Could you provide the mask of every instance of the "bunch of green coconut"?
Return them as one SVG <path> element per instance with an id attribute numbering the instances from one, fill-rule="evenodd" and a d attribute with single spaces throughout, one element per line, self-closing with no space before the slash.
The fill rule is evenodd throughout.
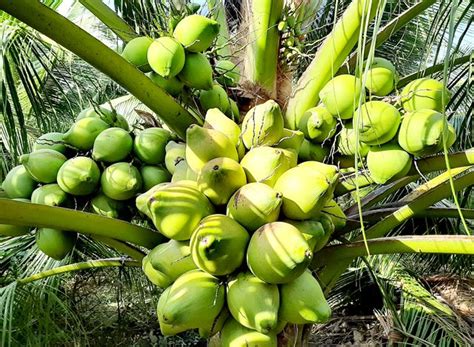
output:
<path id="1" fill-rule="evenodd" d="M 214 69 L 205 53 L 209 49 L 219 33 L 219 24 L 215 21 L 202 15 L 194 14 L 185 17 L 178 22 L 173 31 L 173 36 L 162 36 L 156 39 L 145 36 L 132 39 L 125 47 L 122 53 L 124 58 L 144 72 L 148 73 L 149 78 L 157 85 L 173 96 L 197 96 L 201 111 L 205 112 L 211 108 L 218 108 L 231 118 L 238 119 L 239 111 L 236 102 L 229 97 L 226 91 L 221 85 L 228 87 L 236 86 L 239 82 L 240 74 L 238 67 L 231 60 L 222 59 L 215 61 Z M 215 81 L 212 79 L 215 74 Z"/>
<path id="2" fill-rule="evenodd" d="M 77 117 L 76 121 L 66 133 L 48 133 L 39 137 L 33 145 L 33 151 L 20 157 L 21 165 L 12 168 L 1 185 L 8 198 L 40 204 L 85 210 L 109 217 L 130 220 L 137 212 L 133 202 L 137 194 L 158 184 L 171 180 L 171 175 L 164 165 L 165 153 L 165 146 L 172 137 L 170 131 L 160 128 L 148 128 L 135 134 L 129 132 L 129 126 L 124 117 L 105 108 L 100 107 L 83 110 Z M 64 258 L 74 247 L 77 237 L 74 232 L 39 227 L 36 231 L 36 242 L 39 249 L 52 258 L 59 260 Z M 0 234 L 7 236 L 19 236 L 29 233 L 30 228 L 10 225 L 0 225 Z"/>
<path id="3" fill-rule="evenodd" d="M 203 126 L 192 125 L 187 130 L 185 143 L 169 142 L 166 148 L 165 162 L 172 175 L 172 182 L 159 184 L 137 197 L 136 205 L 170 241 L 154 248 L 143 260 L 143 269 L 150 281 L 164 290 L 159 300 L 157 313 L 163 335 L 173 335 L 191 329 L 198 329 L 201 336 L 206 338 L 218 333 L 221 346 L 261 345 L 276 346 L 277 334 L 289 323 L 299 324 L 323 322 L 332 314 L 319 284 L 307 268 L 314 254 L 327 243 L 332 233 L 346 224 L 345 215 L 332 196 L 339 177 L 338 168 L 316 161 L 305 161 L 298 157 L 303 140 L 303 133 L 284 129 L 284 121 L 280 107 L 273 99 L 249 109 L 240 126 L 217 108 L 207 110 Z"/>
<path id="4" fill-rule="evenodd" d="M 443 114 L 450 98 L 450 93 L 441 82 L 428 78 L 423 78 L 412 81 L 394 95 L 389 95 L 394 91 L 398 81 L 397 73 L 392 63 L 385 59 L 376 57 L 361 77 L 345 74 L 334 77 L 319 93 L 320 104 L 304 113 L 302 117 L 289 124 L 293 129 L 298 129 L 306 135 L 303 146 L 309 148 L 309 152 L 318 160 L 329 152 L 330 139 L 337 134 L 337 152 L 339 156 L 335 161 L 343 165 L 353 166 L 362 159 L 363 166 L 367 168 L 371 179 L 376 183 L 383 184 L 404 176 L 410 171 L 414 157 L 424 157 L 450 148 L 456 140 L 455 130 Z M 338 130 L 338 119 L 342 125 Z"/>

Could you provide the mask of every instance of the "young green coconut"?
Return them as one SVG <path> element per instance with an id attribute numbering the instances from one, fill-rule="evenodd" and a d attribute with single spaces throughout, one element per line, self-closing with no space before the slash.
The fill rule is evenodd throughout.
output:
<path id="1" fill-rule="evenodd" d="M 68 199 L 68 194 L 60 188 L 59 184 L 52 183 L 54 184 L 47 184 L 37 188 L 33 192 L 31 196 L 31 202 L 37 204 L 43 204 L 51 206 L 61 206 L 65 204 Z"/>
<path id="2" fill-rule="evenodd" d="M 370 176 L 377 184 L 383 184 L 405 176 L 410 170 L 412 163 L 412 159 L 409 153 L 405 151 L 396 143 L 390 143 L 380 146 L 372 146 L 367 156 L 367 166 L 370 172 Z"/>
<path id="3" fill-rule="evenodd" d="M 2 188 L 6 194 L 8 198 L 14 199 L 18 198 L 25 199 L 30 199 L 32 192 L 36 189 L 37 183 L 29 173 L 23 165 L 16 166 L 8 172 L 2 184 Z"/>
<path id="4" fill-rule="evenodd" d="M 348 119 L 352 118 L 354 110 L 358 104 L 361 94 L 365 95 L 365 91 L 362 90 L 360 79 L 352 75 L 344 74 L 346 75 L 338 75 L 328 82 L 320 91 L 319 96 L 322 103 L 326 108 L 334 117 L 338 117 L 342 119 Z"/>
<path id="5" fill-rule="evenodd" d="M 223 347 L 251 346 L 266 347 L 277 347 L 277 335 L 273 332 L 266 334 L 261 333 L 252 329 L 245 327 L 240 324 L 235 320 L 233 318 L 229 318 L 224 325 L 221 331 L 220 340 L 220 346 Z"/>
<path id="6" fill-rule="evenodd" d="M 125 202 L 115 200 L 110 198 L 101 192 L 94 196 L 90 201 L 91 207 L 93 212 L 99 215 L 106 216 L 110 218 L 120 219 L 124 219 L 128 214 L 128 207 Z"/>
<path id="7" fill-rule="evenodd" d="M 73 232 L 65 231 L 58 230 L 49 228 L 39 228 L 36 232 L 36 243 L 38 247 L 43 253 L 52 258 L 56 260 L 61 260 L 65 258 L 67 254 L 71 252 L 76 242 L 77 238 L 77 234 Z"/>
<path id="8" fill-rule="evenodd" d="M 128 157 L 132 150 L 133 144 L 133 140 L 130 134 L 124 129 L 117 127 L 109 128 L 100 133 L 95 139 L 92 151 L 92 158 L 97 161 L 102 161 L 110 163 L 121 161 Z"/>
<path id="9" fill-rule="evenodd" d="M 235 192 L 229 200 L 227 206 L 227 215 L 231 217 L 245 227 L 248 231 L 253 232 L 264 224 L 276 221 L 278 219 L 282 202 L 281 194 L 266 184 L 254 182 L 245 185 Z"/>
<path id="10" fill-rule="evenodd" d="M 140 168 L 140 174 L 142 178 L 143 182 L 143 190 L 147 191 L 156 185 L 165 182 L 170 182 L 171 178 L 171 174 L 162 166 L 145 165 Z"/>
<path id="11" fill-rule="evenodd" d="M 306 139 L 303 139 L 298 155 L 299 161 L 318 161 L 323 162 L 329 154 L 329 148 L 325 147 L 321 144 L 317 144 L 310 141 Z"/>
<path id="12" fill-rule="evenodd" d="M 445 124 L 444 116 L 440 113 L 434 110 L 425 109 L 405 114 L 398 136 L 398 142 L 403 149 L 414 156 L 424 156 L 436 153 L 443 150 L 443 136 L 445 136 L 447 148 L 451 147 L 457 137 L 454 128 L 449 123 Z"/>
<path id="13" fill-rule="evenodd" d="M 442 82 L 428 78 L 422 78 L 413 81 L 406 85 L 401 94 L 401 100 L 403 107 L 406 111 L 416 111 L 426 109 L 434 110 L 439 112 L 443 112 L 450 99 L 451 95 L 448 89 L 444 86 Z"/>
<path id="14" fill-rule="evenodd" d="M 134 154 L 144 163 L 152 165 L 160 164 L 165 161 L 166 147 L 171 137 L 171 135 L 169 131 L 162 128 L 152 127 L 153 128 L 148 128 L 138 133 L 134 140 L 133 149 Z"/>
<path id="15" fill-rule="evenodd" d="M 298 229 L 289 223 L 279 222 L 273 222 L 264 225 L 253 233 L 247 249 L 247 264 L 252 273 L 264 282 L 272 284 L 281 284 L 290 282 L 302 274 L 309 264 L 313 254 L 308 243 Z"/>
<path id="16" fill-rule="evenodd" d="M 275 145 L 276 147 L 285 149 L 289 149 L 293 150 L 297 153 L 299 153 L 304 139 L 304 133 L 298 130 L 292 130 L 284 128 L 282 132 L 282 135 L 278 142 Z"/>
<path id="17" fill-rule="evenodd" d="M 160 37 L 152 42 L 148 49 L 147 54 L 148 63 L 154 72 L 165 78 L 171 78 L 176 76 L 182 70 L 185 63 L 185 51 L 181 44 L 171 37 Z"/>
<path id="18" fill-rule="evenodd" d="M 201 106 L 204 111 L 214 108 L 221 110 L 222 112 L 226 112 L 230 106 L 229 97 L 224 89 L 218 84 L 214 84 L 211 90 L 204 90 L 200 92 L 199 97 L 199 101 Z"/>
<path id="19" fill-rule="evenodd" d="M 138 169 L 134 166 L 126 162 L 119 162 L 111 165 L 105 169 L 101 176 L 101 187 L 104 194 L 113 199 L 118 200 L 127 200 L 135 196 L 142 188 L 142 179 Z"/>
<path id="20" fill-rule="evenodd" d="M 56 182 L 56 178 L 59 170 L 66 161 L 68 159 L 62 153 L 49 149 L 40 149 L 40 150 L 25 154 L 20 157 L 20 161 L 33 179 L 41 183 L 51 183 Z"/>
<path id="21" fill-rule="evenodd" d="M 178 143 L 174 141 L 169 141 L 165 147 L 165 164 L 166 168 L 171 175 L 173 175 L 175 171 L 176 164 L 180 162 L 181 160 L 185 159 L 186 145 L 185 143 Z"/>
<path id="22" fill-rule="evenodd" d="M 213 85 L 212 74 L 212 67 L 209 61 L 204 54 L 200 53 L 186 53 L 185 63 L 181 71 L 177 77 L 188 87 L 200 90 L 208 90 L 212 89 Z"/>
<path id="23" fill-rule="evenodd" d="M 244 144 L 247 149 L 258 146 L 266 145 L 270 146 L 276 144 L 281 139 L 283 131 L 283 116 L 279 105 L 274 100 L 269 100 L 264 103 L 256 106 L 249 110 L 243 119 L 241 127 L 242 128 L 241 137 Z"/>
<path id="24" fill-rule="evenodd" d="M 389 60 L 379 57 L 375 57 L 373 60 L 369 70 L 365 74 L 365 87 L 369 90 L 371 94 L 378 96 L 385 96 L 391 93 L 394 89 L 398 81 L 398 76 L 395 67 Z"/>
<path id="25" fill-rule="evenodd" d="M 336 126 L 337 124 L 336 120 L 328 110 L 324 106 L 320 105 L 312 108 L 305 112 L 299 121 L 298 128 L 304 133 L 306 138 L 312 141 L 317 143 L 321 143 L 335 135 Z"/>
<path id="26" fill-rule="evenodd" d="M 70 159 L 63 164 L 60 169 L 57 176 L 57 181 L 62 190 L 72 195 L 83 196 L 90 194 L 97 190 L 100 178 L 100 171 L 96 163 L 91 159 L 87 157 L 80 157 L 82 156 Z"/>
<path id="27" fill-rule="evenodd" d="M 177 77 L 165 78 L 158 74 L 159 73 L 152 72 L 149 74 L 149 78 L 158 86 L 163 89 L 170 94 L 170 95 L 175 97 L 179 95 L 183 91 L 184 83 L 180 81 Z"/>
<path id="28" fill-rule="evenodd" d="M 190 242 L 191 253 L 194 263 L 201 269 L 212 275 L 219 276 L 227 275 L 235 271 L 242 263 L 245 257 L 246 248 L 250 238 L 249 234 L 241 225 L 231 218 L 227 216 L 218 214 L 214 214 L 206 217 L 201 220 L 197 228 L 193 231 Z"/>
<path id="29" fill-rule="evenodd" d="M 226 204 L 234 192 L 247 183 L 246 175 L 241 165 L 236 161 L 230 158 L 220 157 L 211 160 L 204 165 L 197 176 L 197 183 L 200 191 L 204 193 L 213 204 L 217 206 Z"/>
<path id="30" fill-rule="evenodd" d="M 275 329 L 278 323 L 278 312 L 280 304 L 280 297 L 277 285 L 266 283 L 249 272 L 241 272 L 229 281 L 227 287 L 227 304 L 232 317 L 241 324 L 246 327 L 257 331 L 261 333 L 268 333 Z"/>
<path id="31" fill-rule="evenodd" d="M 149 48 L 153 41 L 153 39 L 146 36 L 137 37 L 129 41 L 126 45 L 121 55 L 125 59 L 129 62 L 134 65 L 142 71 L 147 72 L 151 71 L 151 67 L 148 63 L 147 56 L 147 52 Z"/>
<path id="32" fill-rule="evenodd" d="M 63 154 L 66 154 L 67 148 L 64 143 L 64 134 L 57 132 L 52 132 L 41 135 L 37 138 L 33 146 L 32 150 L 35 151 L 42 149 L 49 149 L 57 151 Z"/>
<path id="33" fill-rule="evenodd" d="M 397 133 L 401 120 L 401 116 L 398 110 L 390 104 L 382 101 L 369 101 L 361 106 L 354 114 L 353 123 L 353 128 L 358 130 L 359 134 L 359 140 L 369 145 L 381 145 L 391 140 Z"/>
<path id="34" fill-rule="evenodd" d="M 129 126 L 127 121 L 124 116 L 120 115 L 114 110 L 110 110 L 104 107 L 90 107 L 82 110 L 76 118 L 76 122 L 84 118 L 98 118 L 105 122 L 111 127 L 119 127 L 129 132 Z"/>
<path id="35" fill-rule="evenodd" d="M 96 138 L 100 133 L 110 127 L 105 121 L 98 117 L 87 117 L 77 120 L 71 127 L 64 135 L 64 141 L 68 144 L 80 150 L 85 151 L 92 149 Z"/>
<path id="36" fill-rule="evenodd" d="M 342 128 L 338 136 L 337 141 L 337 151 L 341 154 L 345 156 L 350 156 L 350 157 L 354 156 L 357 152 L 359 157 L 365 157 L 369 150 L 369 145 L 365 144 L 366 143 L 360 141 L 360 135 L 359 138 L 359 142 L 357 142 L 357 132 L 353 129 L 352 124 L 346 124 L 344 128 Z"/>
<path id="37" fill-rule="evenodd" d="M 173 32 L 174 38 L 178 41 L 190 52 L 202 52 L 208 49 L 218 34 L 220 25 L 214 20 L 200 15 L 194 14 L 183 18 L 176 26 Z"/>

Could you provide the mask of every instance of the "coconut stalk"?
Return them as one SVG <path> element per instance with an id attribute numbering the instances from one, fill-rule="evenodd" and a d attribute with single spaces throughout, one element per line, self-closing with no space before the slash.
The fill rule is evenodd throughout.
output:
<path id="1" fill-rule="evenodd" d="M 141 267 L 141 262 L 134 260 L 125 259 L 117 258 L 110 258 L 108 259 L 104 259 L 94 260 L 66 265 L 43 271 L 24 278 L 17 280 L 17 284 L 23 285 L 39 280 L 47 278 L 53 276 L 82 270 L 86 270 L 95 268 L 114 267 Z"/>
<path id="2" fill-rule="evenodd" d="M 319 92 L 336 73 L 358 41 L 360 32 L 364 27 L 375 15 L 379 0 L 353 0 L 342 16 L 336 24 L 332 31 L 326 38 L 319 49 L 311 63 L 302 75 L 298 81 L 289 100 L 285 116 L 285 127 L 295 130 L 299 120 L 305 111 L 312 107 L 316 106 L 319 101 Z"/>
<path id="3" fill-rule="evenodd" d="M 136 32 L 120 17 L 109 7 L 100 0 L 79 0 L 79 2 L 104 24 L 117 35 L 120 39 L 126 43 L 138 36 Z"/>
<path id="4" fill-rule="evenodd" d="M 100 236 L 127 242 L 150 249 L 161 243 L 166 241 L 166 238 L 160 234 L 149 229 L 123 221 L 95 214 L 59 207 L 36 204 L 8 199 L 0 199 L 0 223 L 5 224 L 25 226 L 51 228 L 61 230 L 73 231 L 84 234 Z"/>
<path id="5" fill-rule="evenodd" d="M 48 37 L 72 52 L 108 76 L 140 100 L 154 112 L 181 138 L 185 140 L 185 133 L 188 126 L 199 121 L 162 89 L 153 83 L 149 78 L 114 51 L 66 18 L 36 0 L 18 0 L 12 1 L 0 0 L 0 10 L 4 11 Z"/>
<path id="6" fill-rule="evenodd" d="M 276 90 L 279 44 L 280 38 L 277 26 L 282 14 L 284 0 L 262 0 L 254 1 L 246 0 L 246 12 L 248 16 L 247 22 L 248 26 L 248 43 L 244 66 L 245 75 L 248 80 L 257 85 L 271 98 L 276 98 Z"/>
<path id="7" fill-rule="evenodd" d="M 387 237 L 379 238 L 367 241 L 371 255 L 382 254 L 409 253 L 457 254 L 474 255 L 474 237 L 465 235 L 427 235 L 423 236 L 409 236 Z M 332 263 L 341 259 L 347 259 L 351 260 L 357 257 L 366 256 L 366 249 L 363 241 L 353 243 L 336 245 L 327 247 L 318 252 L 318 256 L 313 258 L 312 267 L 319 267 Z"/>
<path id="8" fill-rule="evenodd" d="M 125 242 L 114 239 L 101 236 L 97 235 L 91 235 L 91 238 L 97 241 L 101 242 L 110 247 L 122 253 L 127 255 L 135 260 L 140 261 L 145 257 L 145 253 L 136 247 L 130 245 Z"/>
<path id="9" fill-rule="evenodd" d="M 474 170 L 470 170 L 472 167 L 464 167 L 450 170 L 421 185 L 401 200 L 404 204 L 391 214 L 365 231 L 364 236 L 359 236 L 355 241 L 363 241 L 366 245 L 369 239 L 380 238 L 395 228 L 425 209 L 437 202 L 448 197 L 456 192 L 472 185 L 474 181 Z M 341 275 L 351 263 L 352 258 L 343 258 L 318 270 L 318 277 L 325 292 L 328 293 Z M 451 178 L 454 186 L 453 192 L 450 182 Z"/>

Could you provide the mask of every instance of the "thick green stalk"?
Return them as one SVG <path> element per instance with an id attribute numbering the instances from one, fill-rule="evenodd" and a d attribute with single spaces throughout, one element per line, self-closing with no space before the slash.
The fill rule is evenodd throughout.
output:
<path id="1" fill-rule="evenodd" d="M 392 20 L 379 30 L 376 36 L 375 46 L 376 48 L 380 46 L 392 36 L 396 32 L 402 28 L 425 10 L 435 3 L 437 0 L 422 0 L 411 7 Z M 347 71 L 351 71 L 355 68 L 358 57 L 357 51 L 350 55 L 350 57 L 348 61 L 348 65 L 341 68 L 339 72 L 342 73 L 347 73 Z M 368 57 L 372 40 L 370 40 L 365 44 L 364 55 L 364 60 Z"/>
<path id="2" fill-rule="evenodd" d="M 453 178 L 455 192 L 474 184 L 474 170 L 470 170 L 470 167 L 464 167 L 450 170 L 442 174 L 422 185 L 418 187 L 401 201 L 406 203 L 388 216 L 370 228 L 366 229 L 365 234 L 366 239 L 371 239 L 381 237 L 410 218 L 437 202 L 445 198 L 449 197 L 452 193 L 450 182 L 450 178 Z M 330 290 L 340 276 L 347 268 L 353 259 L 339 259 L 333 263 L 329 264 L 318 271 L 319 280 L 327 293 Z M 363 240 L 361 236 L 356 241 Z"/>
<path id="3" fill-rule="evenodd" d="M 226 14 L 224 5 L 221 0 L 207 0 L 207 4 L 211 14 L 212 18 L 218 22 L 220 26 L 219 29 L 219 34 L 217 38 L 217 44 L 218 48 L 217 51 L 218 55 L 225 58 L 229 59 L 232 53 L 230 47 L 230 37 L 227 22 Z"/>
<path id="4" fill-rule="evenodd" d="M 115 249 L 120 252 L 129 256 L 134 260 L 141 261 L 145 257 L 145 253 L 139 249 L 122 241 L 101 236 L 97 235 L 91 235 L 92 239 L 99 241 Z"/>
<path id="5" fill-rule="evenodd" d="M 340 19 L 336 24 L 333 30 L 324 41 L 313 60 L 301 77 L 294 88 L 293 93 L 289 100 L 285 116 L 285 126 L 291 129 L 295 129 L 298 121 L 304 112 L 318 103 L 319 99 L 319 92 L 336 73 L 353 48 L 357 43 L 361 31 L 366 23 L 375 16 L 376 9 L 379 4 L 380 0 L 353 0 Z"/>
<path id="6" fill-rule="evenodd" d="M 131 267 L 141 267 L 141 262 L 135 260 L 131 260 L 116 258 L 106 259 L 94 260 L 61 266 L 53 269 L 43 271 L 27 277 L 22 279 L 17 280 L 17 283 L 22 285 L 53 276 L 71 272 L 95 268 L 112 267 L 122 267 L 126 266 Z"/>
<path id="7" fill-rule="evenodd" d="M 247 78 L 264 89 L 270 97 L 274 98 L 276 95 L 276 90 L 279 44 L 280 38 L 277 26 L 282 14 L 284 0 L 263 0 L 253 1 L 247 0 L 247 12 L 249 16 L 249 25 L 247 53 L 245 59 L 245 73 Z"/>
<path id="8" fill-rule="evenodd" d="M 7 199 L 0 199 L 0 223 L 5 224 L 31 226 L 52 228 L 62 230 L 74 231 L 85 234 L 96 235 L 127 242 L 150 249 L 161 243 L 166 241 L 166 238 L 160 234 L 149 229 L 123 221 L 95 214 L 89 213 L 58 207 L 30 203 Z"/>
<path id="9" fill-rule="evenodd" d="M 418 71 L 409 75 L 405 76 L 398 81 L 397 87 L 402 88 L 410 82 L 416 79 L 428 76 L 432 74 L 443 70 L 445 64 L 443 61 L 442 63 L 434 65 L 421 71 Z M 474 52 L 461 57 L 457 58 L 453 61 L 449 63 L 451 67 L 453 67 L 464 64 L 474 59 Z"/>
<path id="10" fill-rule="evenodd" d="M 109 7 L 100 0 L 79 0 L 79 2 L 93 14 L 103 23 L 117 35 L 120 39 L 126 43 L 138 36 L 134 30 L 120 17 Z"/>
<path id="11" fill-rule="evenodd" d="M 139 99 L 161 118 L 177 135 L 184 139 L 186 130 L 189 125 L 198 122 L 195 118 L 162 89 L 153 83 L 149 78 L 114 51 L 64 17 L 42 4 L 37 0 L 0 0 L 0 9 L 25 23 L 69 50 L 108 76 Z"/>
<path id="12" fill-rule="evenodd" d="M 474 255 L 474 237 L 465 235 L 428 235 L 424 236 L 410 236 L 388 237 L 379 238 L 367 241 L 371 255 L 380 254 L 411 253 L 457 254 Z M 318 252 L 313 261 L 312 266 L 317 268 L 343 259 L 351 260 L 357 257 L 366 255 L 366 250 L 364 241 L 347 244 L 343 244 L 327 247 Z"/>

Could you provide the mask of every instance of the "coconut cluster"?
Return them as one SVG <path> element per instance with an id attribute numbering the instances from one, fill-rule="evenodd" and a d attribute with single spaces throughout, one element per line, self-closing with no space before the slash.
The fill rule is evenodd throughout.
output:
<path id="1" fill-rule="evenodd" d="M 150 281 L 164 290 L 159 300 L 157 313 L 163 335 L 174 335 L 190 329 L 198 329 L 201 336 L 207 338 L 220 332 L 221 344 L 225 346 L 242 341 L 260 344 L 276 345 L 276 335 L 289 323 L 301 324 L 323 322 L 329 318 L 331 313 L 320 286 L 307 268 L 314 254 L 326 244 L 334 230 L 344 227 L 346 220 L 344 213 L 333 199 L 333 193 L 339 177 L 338 168 L 320 162 L 301 159 L 299 155 L 304 138 L 302 134 L 285 129 L 280 106 L 272 99 L 249 110 L 239 125 L 215 107 L 207 111 L 203 126 L 193 125 L 187 129 L 185 143 L 170 141 L 166 147 L 165 161 L 172 176 L 171 182 L 159 184 L 137 197 L 136 206 L 169 241 L 154 248 L 143 260 L 143 269 Z"/>
<path id="2" fill-rule="evenodd" d="M 423 78 L 412 81 L 402 90 L 391 96 L 394 91 L 398 81 L 397 73 L 392 63 L 385 59 L 376 57 L 361 77 L 345 74 L 336 76 L 323 87 L 319 94 L 320 104 L 306 111 L 296 122 L 293 127 L 303 132 L 305 137 L 304 144 L 319 156 L 327 155 L 329 149 L 323 144 L 330 142 L 337 132 L 337 151 L 341 162 L 355 162 L 354 157 L 362 158 L 374 182 L 382 184 L 395 180 L 407 174 L 412 166 L 413 158 L 434 154 L 452 146 L 456 138 L 455 128 L 447 122 L 443 114 L 450 98 L 450 93 L 441 82 L 428 78 Z M 344 125 L 338 133 L 336 120 Z M 364 82 L 366 89 L 362 88 Z"/>
<path id="3" fill-rule="evenodd" d="M 127 43 L 122 53 L 123 57 L 144 72 L 148 73 L 149 78 L 157 85 L 173 96 L 179 96 L 185 93 L 190 94 L 197 92 L 200 106 L 203 113 L 212 108 L 218 108 L 231 118 L 238 118 L 238 108 L 236 102 L 229 97 L 223 86 L 232 87 L 238 85 L 240 74 L 238 67 L 229 60 L 224 59 L 215 61 L 213 68 L 205 52 L 209 49 L 219 33 L 219 24 L 215 21 L 202 15 L 194 14 L 182 19 L 175 25 L 172 36 L 162 36 L 156 39 L 145 36 L 136 38 Z"/>
<path id="4" fill-rule="evenodd" d="M 137 195 L 160 183 L 171 181 L 171 175 L 165 165 L 165 148 L 172 138 L 172 133 L 162 128 L 149 128 L 132 133 L 125 118 L 114 111 L 99 107 L 86 109 L 80 112 L 72 126 L 64 133 L 53 132 L 42 135 L 35 141 L 31 153 L 22 155 L 20 159 L 21 165 L 16 166 L 7 175 L 1 186 L 8 198 L 40 204 L 78 209 L 95 213 L 113 218 L 129 220 L 137 214 L 134 201 Z M 49 228 L 36 228 L 37 247 L 47 255 L 58 260 L 63 259 L 74 247 L 77 237 L 77 233 Z M 0 234 L 7 236 L 20 236 L 30 232 L 30 228 L 10 225 L 0 225 Z"/>

